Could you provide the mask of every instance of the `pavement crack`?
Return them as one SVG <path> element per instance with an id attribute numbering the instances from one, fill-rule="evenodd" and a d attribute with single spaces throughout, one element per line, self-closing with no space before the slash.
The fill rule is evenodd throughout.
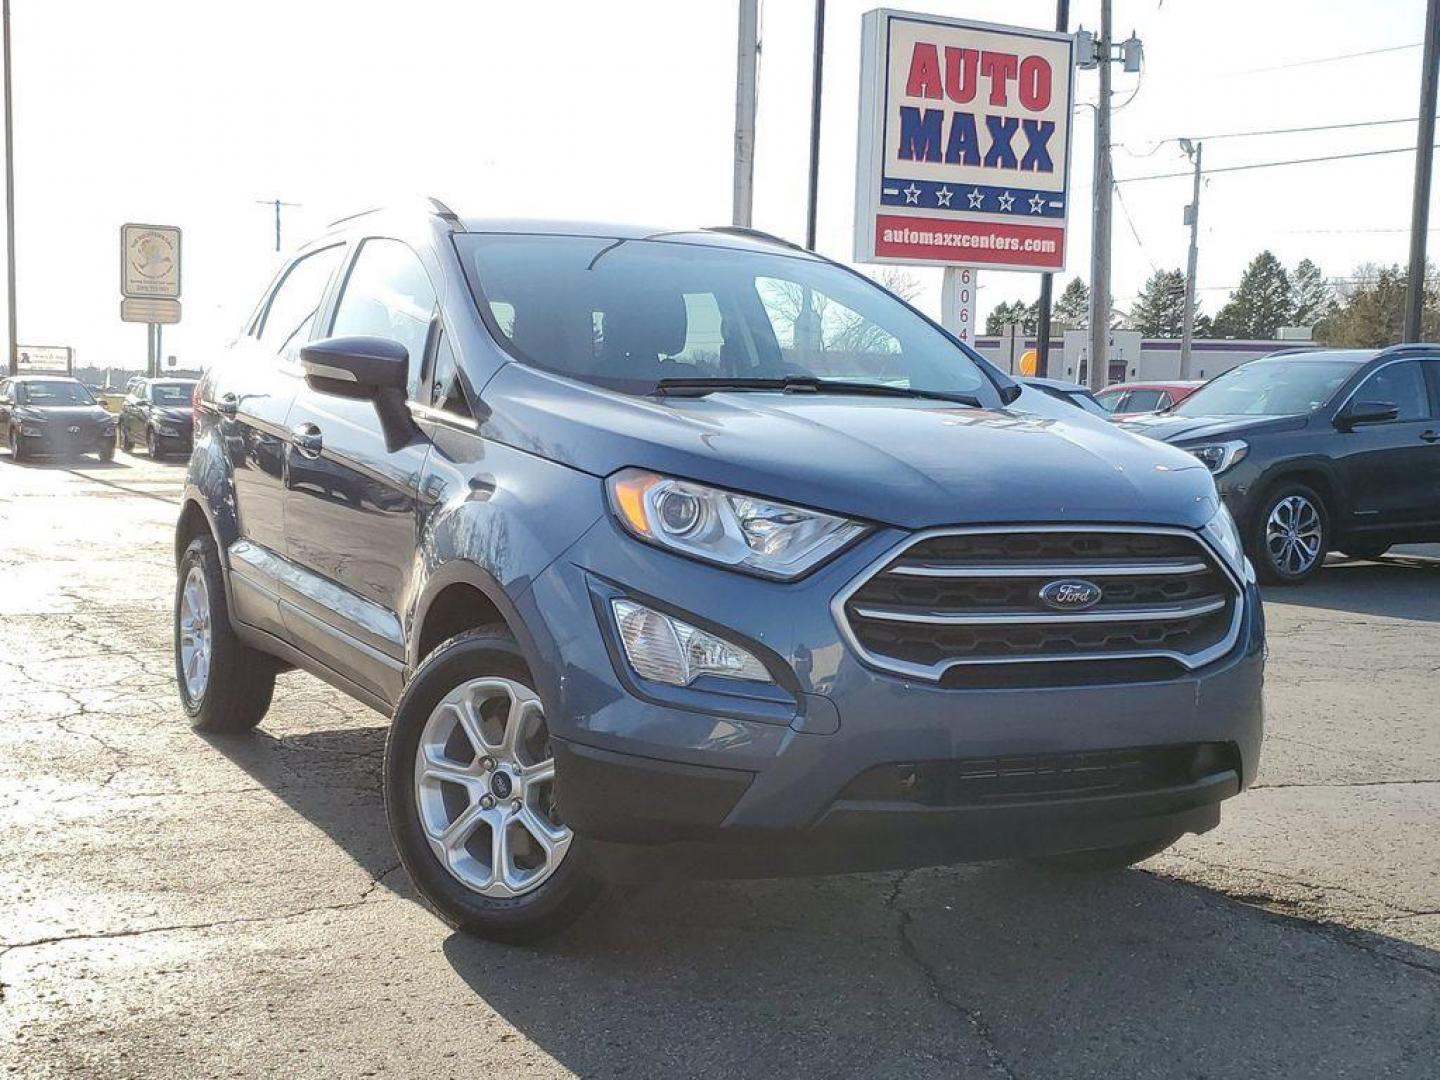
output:
<path id="1" fill-rule="evenodd" d="M 217 929 L 231 926 L 294 920 L 321 912 L 342 912 L 356 909 L 370 903 L 386 901 L 359 900 L 316 905 L 289 912 L 270 915 L 244 916 L 226 919 L 89 933 L 50 936 L 10 943 L 0 944 L 0 960 L 15 951 L 71 942 L 119 940 L 173 932 Z"/>
<path id="2" fill-rule="evenodd" d="M 1440 779 L 1385 779 L 1341 782 L 1307 782 L 1301 781 L 1252 784 L 1250 790 L 1298 788 L 1335 789 L 1400 785 L 1429 785 L 1440 784 Z"/>
<path id="3" fill-rule="evenodd" d="M 386 878 L 400 869 L 401 865 L 398 861 L 383 870 L 376 876 L 372 880 L 360 894 L 361 902 L 365 901 L 380 887 Z"/>
<path id="4" fill-rule="evenodd" d="M 897 875 L 884 902 L 884 907 L 895 912 L 897 919 L 896 932 L 902 955 L 918 970 L 925 981 L 932 997 L 966 1023 L 979 1040 L 989 1070 L 1010 1080 L 1019 1080 L 1019 1075 L 1000 1051 L 991 1028 L 980 1012 L 958 1000 L 945 984 L 934 965 L 922 955 L 911 933 L 913 915 L 899 902 L 902 892 L 913 871 L 904 871 Z"/>

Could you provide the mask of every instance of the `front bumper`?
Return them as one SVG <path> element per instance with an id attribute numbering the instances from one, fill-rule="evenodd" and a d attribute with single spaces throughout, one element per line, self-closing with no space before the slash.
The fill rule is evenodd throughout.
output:
<path id="1" fill-rule="evenodd" d="M 1019 856 L 1106 846 L 1213 827 L 1220 802 L 1252 782 L 1263 736 L 1263 619 L 1257 592 L 1250 586 L 1239 641 L 1227 657 L 1181 676 L 1151 682 L 954 690 L 868 668 L 848 649 L 831 614 L 830 599 L 902 534 L 884 530 L 802 581 L 784 584 L 750 578 L 634 543 L 606 518 L 546 570 L 520 599 L 556 741 L 560 811 L 578 832 L 602 841 L 698 848 L 711 869 L 780 853 L 785 867 L 852 869 Z M 979 801 L 855 786 L 880 771 L 916 766 L 933 771 L 995 761 L 1002 771 L 1050 761 L 1123 752 L 1163 752 L 1208 747 L 1196 765 L 1156 777 L 1146 786 L 1012 791 Z M 777 680 L 774 686 L 714 679 L 683 689 L 644 682 L 628 671 L 608 620 L 609 598 L 626 595 L 730 638 L 759 655 Z"/>
<path id="2" fill-rule="evenodd" d="M 20 436 L 28 452 L 47 455 L 95 453 L 115 443 L 115 427 L 69 425 L 48 423 L 44 424 L 24 423 L 21 427 Z M 82 427 L 78 432 L 68 431 L 71 426 Z"/>

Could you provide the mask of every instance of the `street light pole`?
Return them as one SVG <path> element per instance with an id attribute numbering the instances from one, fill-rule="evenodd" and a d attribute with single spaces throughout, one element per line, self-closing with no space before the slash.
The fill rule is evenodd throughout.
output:
<path id="1" fill-rule="evenodd" d="M 1049 347 L 1051 323 L 1054 273 L 1046 272 L 1041 275 L 1040 295 L 1037 307 L 1036 367 L 1035 374 L 1041 377 L 1048 377 Z M 1069 13 L 1069 0 L 1056 0 L 1056 30 L 1063 33 L 1068 31 Z"/>
<path id="2" fill-rule="evenodd" d="M 298 207 L 300 204 L 275 200 L 256 200 L 257 204 L 264 205 L 273 205 L 274 211 L 274 226 L 275 250 L 278 254 L 281 250 L 281 207 Z"/>
<path id="3" fill-rule="evenodd" d="M 1180 361 L 1180 378 L 1185 380 L 1192 379 L 1192 354 L 1198 258 L 1198 221 L 1202 171 L 1202 158 L 1203 144 L 1198 142 L 1191 146 L 1188 140 L 1182 140 L 1182 146 L 1193 159 L 1194 171 L 1192 202 L 1186 209 L 1186 216 L 1190 228 Z"/>
<path id="4" fill-rule="evenodd" d="M 1108 381 L 1108 340 L 1110 308 L 1110 250 L 1113 180 L 1110 145 L 1112 6 L 1111 0 L 1101 0 L 1101 26 L 1097 49 L 1099 60 L 1099 98 L 1096 108 L 1093 235 L 1092 240 L 1090 337 L 1088 363 L 1088 385 L 1094 392 L 1103 389 Z"/>
<path id="5" fill-rule="evenodd" d="M 810 250 L 815 250 L 818 203 L 818 178 L 821 120 L 821 102 L 825 16 L 825 0 L 815 0 L 814 48 L 812 74 L 812 99 L 810 145 L 809 180 L 807 211 L 806 246 Z"/>
<path id="6" fill-rule="evenodd" d="M 751 226 L 752 218 L 755 128 L 757 99 L 758 37 L 758 0 L 740 0 L 736 84 L 736 117 L 734 143 L 733 209 L 732 224 L 747 228 Z"/>
<path id="7" fill-rule="evenodd" d="M 6 254 L 7 276 L 7 322 L 8 372 L 11 376 L 18 374 L 18 343 L 17 339 L 15 229 L 12 97 L 11 54 L 11 17 L 9 0 L 3 0 L 4 132 L 7 249 Z"/>
<path id="8" fill-rule="evenodd" d="M 1425 287 L 1426 248 L 1437 100 L 1437 82 L 1440 76 L 1440 0 L 1428 0 L 1425 29 L 1412 215 L 1408 278 L 1403 340 L 1412 342 L 1421 341 Z"/>

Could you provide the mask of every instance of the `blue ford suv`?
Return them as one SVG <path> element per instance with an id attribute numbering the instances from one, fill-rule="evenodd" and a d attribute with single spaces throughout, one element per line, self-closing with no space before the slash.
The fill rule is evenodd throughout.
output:
<path id="1" fill-rule="evenodd" d="M 237 732 L 262 720 L 279 670 L 299 666 L 391 717 L 383 784 L 395 846 L 419 890 L 451 925 L 501 940 L 532 940 L 573 920 L 605 882 L 663 870 L 742 875 L 831 872 L 1022 856 L 1074 868 L 1122 867 L 1219 822 L 1219 805 L 1255 777 L 1262 735 L 1263 621 L 1252 570 L 1204 463 L 1017 384 L 865 276 L 768 236 L 733 228 L 666 232 L 575 223 L 464 220 L 434 201 L 421 212 L 376 212 L 340 222 L 286 264 L 239 337 L 203 378 L 176 550 L 175 650 L 180 697 L 196 728 Z"/>

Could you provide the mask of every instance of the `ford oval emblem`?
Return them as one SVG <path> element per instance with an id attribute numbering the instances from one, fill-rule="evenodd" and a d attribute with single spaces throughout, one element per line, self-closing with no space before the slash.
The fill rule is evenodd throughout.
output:
<path id="1" fill-rule="evenodd" d="M 1097 604 L 1102 599 L 1102 591 L 1099 586 L 1089 581 L 1077 578 L 1051 581 L 1039 590 L 1039 599 L 1047 606 L 1056 610 L 1073 612 L 1085 610 Z"/>

